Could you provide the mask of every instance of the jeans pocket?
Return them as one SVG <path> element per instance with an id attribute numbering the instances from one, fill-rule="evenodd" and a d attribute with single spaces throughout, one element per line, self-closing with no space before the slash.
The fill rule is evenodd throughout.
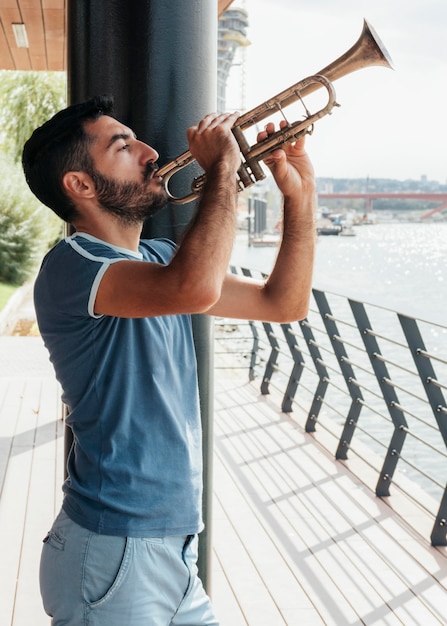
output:
<path id="1" fill-rule="evenodd" d="M 131 540 L 125 537 L 118 537 L 91 533 L 85 555 L 83 571 L 83 592 L 84 598 L 91 608 L 99 606 L 112 596 L 119 587 L 124 577 L 129 560 L 130 544 Z"/>
<path id="2" fill-rule="evenodd" d="M 49 531 L 46 536 L 43 540 L 43 543 L 47 546 L 54 548 L 58 550 L 64 550 L 65 544 L 65 539 L 58 534 L 54 531 Z"/>

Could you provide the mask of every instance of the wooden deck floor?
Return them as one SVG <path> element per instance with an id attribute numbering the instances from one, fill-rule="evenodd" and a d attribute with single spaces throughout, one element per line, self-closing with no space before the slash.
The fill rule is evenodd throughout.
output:
<path id="1" fill-rule="evenodd" d="M 378 624 L 427 626 L 447 624 L 447 558 L 445 548 L 435 549 L 400 517 L 395 514 L 389 504 L 376 498 L 364 482 L 354 476 L 343 463 L 336 462 L 312 436 L 304 433 L 300 425 L 278 410 L 274 397 L 260 397 L 256 387 L 238 378 L 226 378 L 217 372 L 215 400 L 215 438 L 212 597 L 223 626 L 334 625 Z M 0 570 L 0 626 L 50 626 L 41 607 L 37 575 L 41 542 L 60 504 L 63 458 L 62 422 L 60 414 L 59 391 L 39 337 L 0 337 L 0 527 L 1 547 Z"/>
<path id="2" fill-rule="evenodd" d="M 416 625 L 447 624 L 447 561 L 445 548 L 435 549 L 389 507 L 387 502 L 381 500 L 341 462 L 336 462 L 311 435 L 307 434 L 288 416 L 280 412 L 274 398 L 261 396 L 253 385 L 243 382 L 221 380 L 216 395 L 215 436 L 215 491 L 214 550 L 221 569 L 218 580 L 225 576 L 240 607 L 235 607 L 230 593 L 223 593 L 221 584 L 216 585 L 215 602 L 226 624 L 234 626 L 318 625 L 391 624 Z M 225 613 L 232 606 L 229 622 Z"/>

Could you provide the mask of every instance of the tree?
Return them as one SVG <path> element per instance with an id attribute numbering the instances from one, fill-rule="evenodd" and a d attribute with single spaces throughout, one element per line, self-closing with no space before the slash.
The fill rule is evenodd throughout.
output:
<path id="1" fill-rule="evenodd" d="M 0 71 L 0 165 L 2 173 L 0 180 L 0 281 L 12 284 L 21 284 L 35 268 L 42 255 L 48 248 L 62 233 L 62 223 L 56 215 L 36 199 L 27 186 L 21 166 L 21 156 L 24 144 L 35 128 L 49 119 L 52 115 L 65 106 L 66 100 L 65 74 L 59 73 Z"/>
<path id="2" fill-rule="evenodd" d="M 56 112 L 66 106 L 66 75 L 61 72 L 31 72 L 9 71 L 0 71 L 0 126 L 2 130 L 0 140 L 4 151 L 11 155 L 15 162 L 20 161 L 23 146 L 35 128 L 45 122 Z"/>
<path id="3" fill-rule="evenodd" d="M 2 156 L 0 160 L 0 166 L 2 173 L 0 180 L 0 282 L 19 285 L 23 283 L 36 267 L 43 252 L 62 235 L 62 222 L 38 201 L 26 185 L 21 166 Z"/>

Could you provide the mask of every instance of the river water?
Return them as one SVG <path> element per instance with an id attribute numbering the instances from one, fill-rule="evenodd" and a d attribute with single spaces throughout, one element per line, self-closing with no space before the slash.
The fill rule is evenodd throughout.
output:
<path id="1" fill-rule="evenodd" d="M 319 236 L 318 240 L 313 283 L 313 287 L 398 311 L 414 317 L 447 326 L 447 222 L 437 223 L 381 223 L 354 227 L 355 236 Z M 268 247 L 247 247 L 248 235 L 244 233 L 238 235 L 234 248 L 232 263 L 268 273 L 276 254 L 276 249 Z"/>

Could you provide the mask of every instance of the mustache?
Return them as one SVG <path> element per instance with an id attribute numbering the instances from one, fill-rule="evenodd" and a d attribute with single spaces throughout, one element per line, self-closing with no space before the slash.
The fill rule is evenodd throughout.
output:
<path id="1" fill-rule="evenodd" d="M 148 162 L 146 165 L 144 173 L 144 180 L 145 182 L 149 180 L 155 173 L 159 168 L 158 164 L 155 162 Z"/>

